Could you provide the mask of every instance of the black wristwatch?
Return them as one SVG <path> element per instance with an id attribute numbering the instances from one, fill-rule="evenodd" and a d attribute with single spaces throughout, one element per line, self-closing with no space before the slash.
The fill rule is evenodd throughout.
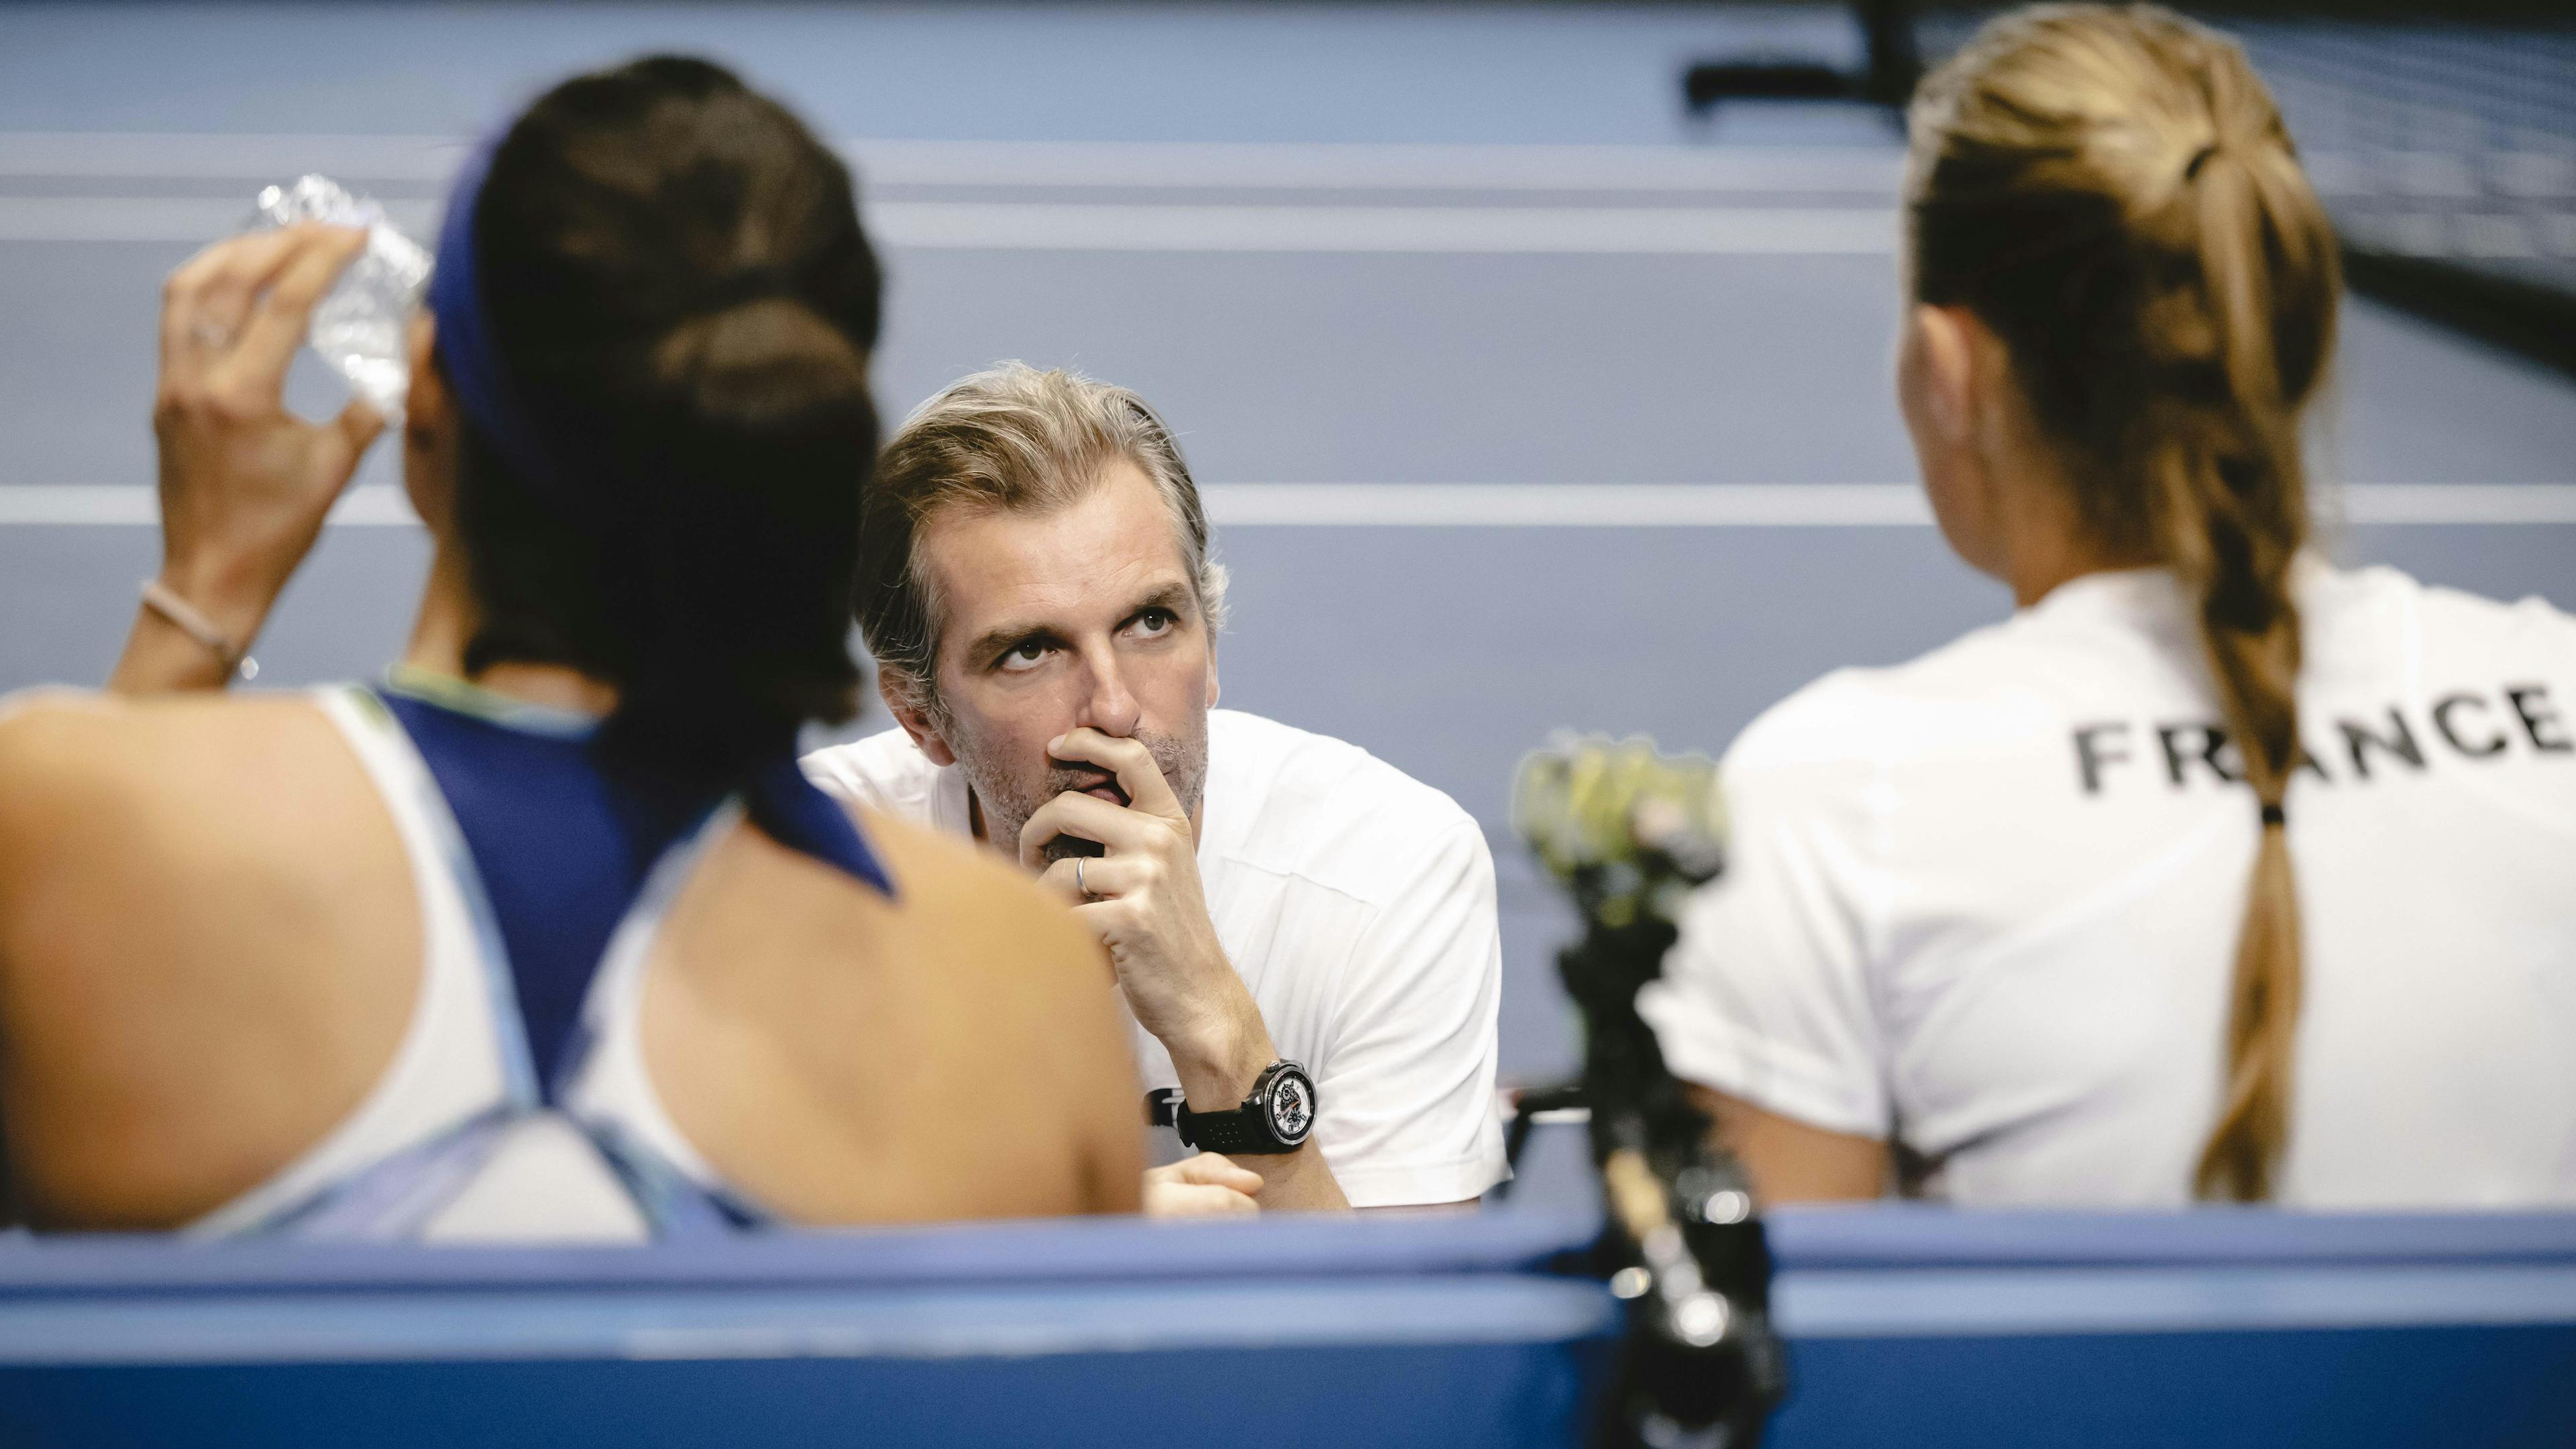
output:
<path id="1" fill-rule="evenodd" d="M 1232 1110 L 1202 1113 L 1190 1111 L 1180 1088 L 1161 1089 L 1147 1093 L 1146 1106 L 1151 1123 L 1174 1126 L 1181 1142 L 1192 1149 L 1223 1154 L 1277 1155 L 1295 1152 L 1306 1142 L 1317 1112 L 1316 1088 L 1306 1070 L 1297 1063 L 1279 1059 L 1262 1072 L 1244 1103 Z"/>

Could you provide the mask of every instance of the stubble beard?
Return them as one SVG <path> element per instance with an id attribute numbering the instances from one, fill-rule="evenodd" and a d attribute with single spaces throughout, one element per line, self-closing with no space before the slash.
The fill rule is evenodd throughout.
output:
<path id="1" fill-rule="evenodd" d="M 1092 782 L 1099 769 L 1061 768 L 1050 762 L 1034 775 L 1012 770 L 1012 762 L 964 729 L 952 730 L 957 759 L 982 814 L 986 842 L 1017 856 L 1022 829 L 1039 808 L 1059 795 Z M 1189 737 L 1140 731 L 1131 737 L 1144 746 L 1187 815 L 1196 820 L 1202 800 L 1209 759 L 1204 715 Z M 1049 862 L 1102 853 L 1095 843 L 1060 834 L 1045 845 L 1042 856 Z"/>

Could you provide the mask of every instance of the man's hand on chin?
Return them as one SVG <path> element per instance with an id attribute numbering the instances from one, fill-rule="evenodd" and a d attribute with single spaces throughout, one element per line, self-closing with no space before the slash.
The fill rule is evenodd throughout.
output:
<path id="1" fill-rule="evenodd" d="M 1096 765 L 1112 777 L 1128 801 L 1124 806 L 1083 791 L 1066 791 L 1034 811 L 1020 834 L 1020 860 L 1066 898 L 1107 948 L 1127 1002 L 1139 1023 L 1169 1049 L 1193 1110 L 1226 1110 L 1237 1106 L 1275 1054 L 1255 1002 L 1225 955 L 1206 906 L 1197 864 L 1194 825 L 1143 743 L 1082 727 L 1049 742 L 1051 757 Z M 1048 846 L 1064 836 L 1098 843 L 1104 854 L 1047 862 Z"/>
<path id="2" fill-rule="evenodd" d="M 1145 1172 L 1141 1211 L 1148 1217 L 1176 1219 L 1247 1216 L 1261 1212 L 1255 1199 L 1263 1188 L 1263 1178 L 1216 1153 L 1201 1153 L 1182 1161 Z"/>
<path id="3" fill-rule="evenodd" d="M 1124 806 L 1079 790 L 1062 793 L 1033 813 L 1019 836 L 1020 860 L 1067 899 L 1108 950 L 1123 994 L 1137 1022 L 1167 1048 L 1190 1110 L 1206 1114 L 1237 1110 L 1278 1054 L 1257 1004 L 1225 954 L 1208 912 L 1198 871 L 1194 826 L 1144 744 L 1081 727 L 1049 743 L 1051 757 L 1094 764 L 1112 775 L 1128 800 Z M 1345 1210 L 1349 1205 L 1317 1145 L 1310 1139 L 1295 1151 L 1263 1158 L 1264 1170 L 1256 1175 L 1210 1153 L 1147 1175 L 1148 1212 L 1158 1194 L 1168 1201 L 1251 1205 L 1237 1177 L 1193 1178 L 1188 1172 L 1240 1174 L 1265 1187 L 1270 1209 Z M 1049 845 L 1062 836 L 1097 842 L 1105 854 L 1046 862 Z"/>

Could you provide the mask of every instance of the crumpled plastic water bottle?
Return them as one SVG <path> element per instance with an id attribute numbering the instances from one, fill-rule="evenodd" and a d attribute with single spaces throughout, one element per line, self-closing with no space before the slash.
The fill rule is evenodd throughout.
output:
<path id="1" fill-rule="evenodd" d="M 256 196 L 253 229 L 268 229 L 312 221 L 367 230 L 367 248 L 344 269 L 334 287 L 315 308 L 307 340 L 310 347 L 389 423 L 399 422 L 408 386 L 407 328 L 433 267 L 432 254 L 390 224 L 380 203 L 351 191 L 328 177 L 310 173 L 287 185 L 266 187 Z"/>

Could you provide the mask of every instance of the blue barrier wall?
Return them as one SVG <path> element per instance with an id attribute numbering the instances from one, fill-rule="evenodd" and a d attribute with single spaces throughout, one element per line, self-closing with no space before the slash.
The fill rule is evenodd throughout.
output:
<path id="1" fill-rule="evenodd" d="M 1790 1348 L 1793 1394 L 1773 1422 L 1772 1449 L 1823 1449 L 1901 1443 L 1912 1449 L 2061 1445 L 2104 1446 L 2530 1446 L 2576 1446 L 2576 1215 L 2389 1217 L 2206 1209 L 2183 1215 L 1960 1213 L 1918 1206 L 1777 1213 L 1771 1231 L 1782 1268 L 1777 1307 Z"/>
<path id="2" fill-rule="evenodd" d="M 0 1445 L 500 1444 L 1562 1445 L 1580 1442 L 1617 1327 L 1615 1305 L 1597 1285 L 1560 1272 L 1590 1231 L 1582 1219 L 1494 1212 L 1473 1219 L 1156 1226 L 1132 1222 L 1049 1223 L 772 1238 L 683 1250 L 300 1249 L 94 1240 L 0 1246 Z M 2374 1217 L 2207 1211 L 2181 1215 L 1975 1214 L 1887 1206 L 1775 1214 L 1776 1312 L 1790 1346 L 1794 1393 L 1772 1427 L 1774 1449 L 2187 1445 L 2576 1445 L 2576 1216 Z"/>
<path id="3" fill-rule="evenodd" d="M 762 1238 L 684 1250 L 429 1250 L 67 1241 L 0 1248 L 0 1445 L 866 1445 L 1567 1444 L 1576 1438 L 1617 1319 L 1600 1285 L 1543 1271 L 1579 1231 L 1559 1221 L 1498 1215 L 1459 1222 L 1301 1222 L 1161 1228 L 1136 1222 L 1076 1222 Z"/>

